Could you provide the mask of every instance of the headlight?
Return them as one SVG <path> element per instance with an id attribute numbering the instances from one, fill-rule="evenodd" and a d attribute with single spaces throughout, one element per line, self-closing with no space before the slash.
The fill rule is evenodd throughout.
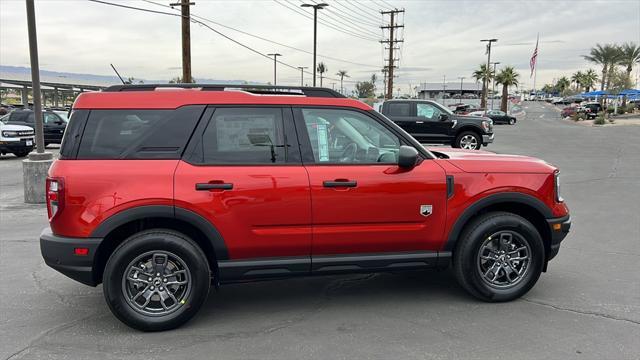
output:
<path id="1" fill-rule="evenodd" d="M 481 124 L 482 124 L 482 127 L 485 132 L 491 132 L 492 126 L 492 121 L 490 120 L 483 120 Z"/>
<path id="2" fill-rule="evenodd" d="M 560 184 L 559 171 L 558 171 L 556 172 L 555 173 L 554 179 L 555 189 L 555 198 L 557 202 L 563 202 L 563 199 L 560 194 Z"/>
<path id="3" fill-rule="evenodd" d="M 16 137 L 18 136 L 18 132 L 16 131 L 2 131 L 2 136 L 5 137 Z"/>

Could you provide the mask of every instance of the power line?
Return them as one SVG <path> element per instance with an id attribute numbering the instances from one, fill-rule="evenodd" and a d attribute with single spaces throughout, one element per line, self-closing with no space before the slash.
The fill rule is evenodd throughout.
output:
<path id="1" fill-rule="evenodd" d="M 343 24 L 359 31 L 367 32 L 374 35 L 374 36 L 378 36 L 379 34 L 368 29 L 362 26 L 367 26 L 378 29 L 379 24 L 360 22 L 365 25 L 358 25 L 353 22 L 359 22 L 359 20 L 348 16 L 349 15 L 339 13 L 334 10 L 329 6 L 325 8 L 329 13 L 343 20 L 340 20 L 333 18 L 333 20 L 338 21 Z M 317 4 L 317 1 L 311 0 L 313 3 Z M 304 3 L 304 0 L 300 0 L 301 3 Z M 345 24 L 344 21 L 350 22 Z"/>
<path id="2" fill-rule="evenodd" d="M 273 58 L 236 40 L 232 38 L 204 23 L 200 21 L 196 20 L 192 18 L 191 21 L 204 27 L 248 50 L 268 59 L 273 62 Z M 183 16 L 179 14 L 159 11 L 148 9 L 125 5 L 99 0 L 86 0 L 88 1 L 101 4 L 118 7 L 145 12 L 172 16 L 181 17 Z M 281 61 L 277 60 L 275 61 L 281 65 L 297 70 L 299 69 L 297 67 Z M 327 77 L 326 79 L 337 81 L 337 79 Z M 309 72 L 305 72 L 309 74 L 314 74 Z"/>
<path id="3" fill-rule="evenodd" d="M 369 11 L 372 13 L 377 15 L 379 12 L 379 10 L 373 9 L 366 6 L 361 2 L 348 0 L 345 0 L 345 2 L 349 4 L 353 4 L 354 7 L 359 9 L 363 11 Z"/>
<path id="4" fill-rule="evenodd" d="M 380 22 L 356 16 L 359 13 L 355 13 L 355 15 L 349 14 L 342 10 L 338 9 L 338 7 L 333 7 L 337 10 L 332 10 L 330 5 L 327 9 L 342 17 L 347 20 L 357 22 L 366 26 L 378 28 Z M 338 2 L 336 2 L 331 5 L 338 5 L 343 6 Z M 336 12 L 338 11 L 343 11 L 342 13 Z M 348 8 L 342 8 L 349 10 Z"/>
<path id="5" fill-rule="evenodd" d="M 365 40 L 376 42 L 379 40 L 366 34 L 359 34 L 351 30 L 342 28 L 338 25 L 331 23 L 325 18 L 321 19 L 318 19 L 318 23 L 322 24 L 337 31 Z M 313 19 L 312 15 L 298 7 L 297 5 L 291 3 L 290 0 L 281 0 L 285 2 L 281 3 L 277 0 L 272 0 L 275 2 L 284 7 L 310 19 Z"/>
<path id="6" fill-rule="evenodd" d="M 313 53 L 310 51 L 295 47 L 256 35 L 233 27 L 228 26 L 210 19 L 191 13 L 191 17 L 207 22 L 211 23 L 216 25 L 239 33 L 245 35 L 267 42 L 287 48 L 293 50 L 309 54 Z M 348 60 L 333 57 L 327 55 L 317 54 L 318 57 L 359 66 L 378 68 L 378 65 L 366 64 L 355 62 Z M 159 3 L 154 1 L 148 0 L 141 0 L 148 3 L 163 7 L 171 8 L 170 6 Z"/>
<path id="7" fill-rule="evenodd" d="M 355 16 L 360 18 L 374 23 L 378 23 L 381 19 L 376 16 L 373 16 L 369 14 L 366 14 L 361 11 L 353 10 L 351 7 L 347 6 L 347 3 L 343 1 L 339 1 L 335 0 L 337 1 L 332 2 L 332 4 L 337 5 L 341 8 L 351 13 Z"/>
<path id="8" fill-rule="evenodd" d="M 349 23 L 345 23 L 344 20 L 333 18 L 327 16 L 322 19 L 325 20 L 331 20 L 337 22 L 340 26 L 344 26 L 348 27 L 350 31 L 362 32 L 369 36 L 373 36 L 377 37 L 379 34 L 368 29 L 363 28 L 362 26 Z M 330 12 L 330 13 L 342 18 L 341 14 L 333 12 L 330 7 L 324 8 Z M 304 4 L 304 0 L 298 0 L 303 4 Z M 311 0 L 315 5 L 318 2 Z M 347 21 L 351 21 L 348 18 Z M 378 26 L 380 25 L 375 25 Z"/>

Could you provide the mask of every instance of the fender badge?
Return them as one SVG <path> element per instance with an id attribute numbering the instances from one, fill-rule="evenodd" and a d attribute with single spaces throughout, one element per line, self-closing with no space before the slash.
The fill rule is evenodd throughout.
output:
<path id="1" fill-rule="evenodd" d="M 420 214 L 425 217 L 426 217 L 432 214 L 432 205 L 421 205 L 420 208 Z"/>

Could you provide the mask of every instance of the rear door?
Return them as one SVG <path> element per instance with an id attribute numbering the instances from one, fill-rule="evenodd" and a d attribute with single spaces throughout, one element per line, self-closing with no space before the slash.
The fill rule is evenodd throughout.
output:
<path id="1" fill-rule="evenodd" d="M 416 114 L 415 103 L 407 101 L 388 101 L 383 104 L 384 114 L 386 116 L 407 132 L 415 137 L 421 136 L 416 127 L 416 120 L 415 118 Z"/>
<path id="2" fill-rule="evenodd" d="M 45 142 L 48 143 L 61 143 L 62 139 L 66 126 L 66 122 L 56 114 L 52 112 L 43 112 L 43 126 Z"/>
<path id="3" fill-rule="evenodd" d="M 404 142 L 396 133 L 368 113 L 350 109 L 322 108 L 301 108 L 296 110 L 296 127 L 299 132 L 304 159 L 311 186 L 313 224 L 312 271 L 320 271 L 327 260 L 327 256 L 425 251 L 436 251 L 440 245 L 445 215 L 446 181 L 443 169 L 432 160 L 425 160 L 410 171 L 397 167 L 397 155 L 399 148 Z M 333 141 L 338 137 L 349 139 L 340 143 Z"/>
<path id="4" fill-rule="evenodd" d="M 193 136 L 184 158 L 178 165 L 175 175 L 175 205 L 198 214 L 214 225 L 224 240 L 228 254 L 228 259 L 223 259 L 219 264 L 223 280 L 251 275 L 277 276 L 294 272 L 308 272 L 310 261 L 311 235 L 311 212 L 309 183 L 307 174 L 301 163 L 299 149 L 293 125 L 291 109 L 287 107 L 221 106 L 208 109 Z"/>

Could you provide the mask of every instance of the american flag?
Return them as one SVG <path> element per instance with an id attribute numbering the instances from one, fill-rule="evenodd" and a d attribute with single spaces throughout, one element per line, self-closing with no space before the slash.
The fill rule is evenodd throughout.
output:
<path id="1" fill-rule="evenodd" d="M 532 77 L 534 73 L 536 65 L 537 58 L 538 52 L 538 46 L 539 34 L 536 41 L 536 46 L 530 60 L 530 64 L 531 72 L 530 77 Z"/>

